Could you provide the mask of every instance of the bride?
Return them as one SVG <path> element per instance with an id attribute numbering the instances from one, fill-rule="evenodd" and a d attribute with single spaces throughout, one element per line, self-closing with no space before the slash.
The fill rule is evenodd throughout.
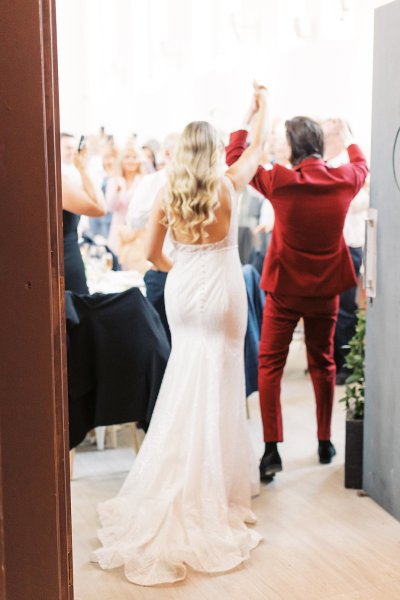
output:
<path id="1" fill-rule="evenodd" d="M 157 269 L 169 271 L 165 291 L 166 309 L 172 336 L 172 350 L 148 432 L 132 468 L 117 496 L 98 507 L 102 526 L 98 533 L 103 547 L 95 551 L 95 558 L 104 569 L 124 566 L 126 577 L 135 584 L 148 585 L 177 582 L 185 578 L 188 567 L 196 571 L 211 573 L 231 570 L 245 560 L 262 537 L 247 525 L 256 522 L 251 507 L 251 496 L 258 492 L 258 469 L 252 449 L 246 420 L 244 370 L 244 339 L 247 321 L 247 300 L 237 245 L 237 197 L 256 173 L 262 149 L 266 104 L 266 90 L 256 85 L 252 106 L 257 113 L 250 145 L 239 160 L 220 177 L 222 149 L 215 130 L 208 122 L 193 122 L 186 127 L 180 139 L 166 188 L 159 193 L 150 222 L 148 240 L 148 257 Z M 162 247 L 168 227 L 175 247 L 174 265 L 162 254 Z"/>

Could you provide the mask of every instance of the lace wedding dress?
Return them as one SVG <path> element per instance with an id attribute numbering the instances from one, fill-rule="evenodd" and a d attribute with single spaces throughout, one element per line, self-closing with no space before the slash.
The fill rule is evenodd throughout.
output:
<path id="1" fill-rule="evenodd" d="M 247 321 L 247 300 L 237 245 L 237 201 L 231 182 L 225 177 L 231 196 L 231 220 L 228 235 L 220 242 L 202 245 L 188 245 L 175 242 L 176 260 L 168 276 L 165 291 L 166 310 L 172 335 L 172 350 L 148 433 L 131 470 L 117 496 L 98 507 L 102 526 L 98 534 L 103 546 L 93 554 L 103 569 L 124 566 L 126 577 L 135 584 L 146 585 L 176 582 L 185 578 L 188 566 L 196 571 L 213 573 L 231 570 L 247 558 L 262 537 L 246 524 L 256 522 L 251 507 L 251 496 L 258 492 L 258 470 L 249 435 L 245 406 L 244 355 L 244 339 Z"/>

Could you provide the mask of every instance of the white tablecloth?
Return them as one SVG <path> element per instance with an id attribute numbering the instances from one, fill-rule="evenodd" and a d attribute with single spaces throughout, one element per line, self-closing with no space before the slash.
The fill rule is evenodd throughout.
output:
<path id="1" fill-rule="evenodd" d="M 139 287 L 144 295 L 145 293 L 145 285 L 142 275 L 136 271 L 102 271 L 99 269 L 89 267 L 86 271 L 88 287 L 91 294 L 100 292 L 101 293 L 119 293 L 133 287 Z"/>

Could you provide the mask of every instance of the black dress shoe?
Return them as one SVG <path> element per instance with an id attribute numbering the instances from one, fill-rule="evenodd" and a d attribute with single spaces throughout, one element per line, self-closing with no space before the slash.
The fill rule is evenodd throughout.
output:
<path id="1" fill-rule="evenodd" d="M 325 441 L 319 441 L 318 451 L 319 457 L 319 462 L 322 464 L 327 464 L 331 463 L 332 459 L 336 454 L 335 448 L 329 439 Z"/>
<path id="2" fill-rule="evenodd" d="M 276 446 L 271 450 L 266 444 L 266 449 L 262 458 L 260 462 L 260 480 L 266 482 L 270 482 L 275 474 L 282 471 L 282 462 Z"/>
<path id="3" fill-rule="evenodd" d="M 261 469 L 260 471 L 260 481 L 265 484 L 267 484 L 273 482 L 274 480 L 275 475 L 266 475 L 261 472 Z"/>

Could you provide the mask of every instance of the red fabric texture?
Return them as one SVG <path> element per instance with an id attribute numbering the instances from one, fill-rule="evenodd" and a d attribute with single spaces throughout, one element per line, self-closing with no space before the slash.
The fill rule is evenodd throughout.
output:
<path id="1" fill-rule="evenodd" d="M 343 227 L 347 211 L 352 200 L 364 184 L 368 170 L 365 158 L 359 147 L 353 143 L 348 149 L 350 163 L 331 169 L 322 159 L 310 157 L 291 170 L 279 165 L 267 170 L 260 166 L 251 184 L 272 203 L 275 213 L 275 226 L 264 264 L 260 287 L 269 292 L 304 297 L 322 297 L 333 296 L 357 284 L 351 257 L 343 237 Z M 227 164 L 231 165 L 239 159 L 247 145 L 247 131 L 239 131 L 232 134 L 226 152 Z"/>
<path id="2" fill-rule="evenodd" d="M 300 318 L 304 319 L 304 328 L 308 365 L 316 400 L 318 435 L 318 440 L 329 440 L 331 435 L 331 421 L 335 386 L 336 368 L 333 356 L 333 342 L 339 303 L 339 296 L 320 298 L 293 297 L 276 294 L 268 294 L 265 304 L 259 354 L 259 385 L 260 401 L 265 441 L 283 442 L 283 431 L 280 398 L 281 380 L 294 330 Z"/>

